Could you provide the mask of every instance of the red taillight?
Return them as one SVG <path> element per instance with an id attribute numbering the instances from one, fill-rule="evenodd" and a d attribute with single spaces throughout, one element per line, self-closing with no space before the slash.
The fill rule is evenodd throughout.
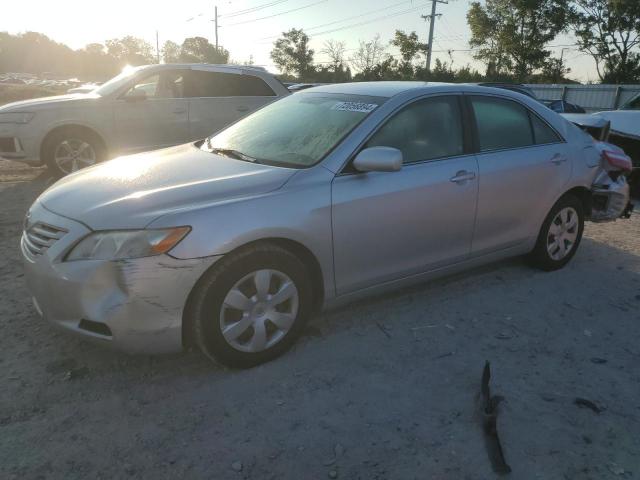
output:
<path id="1" fill-rule="evenodd" d="M 609 150 L 603 150 L 602 155 L 603 159 L 612 167 L 619 169 L 623 171 L 632 171 L 632 163 L 631 158 L 622 152 L 617 152 Z"/>

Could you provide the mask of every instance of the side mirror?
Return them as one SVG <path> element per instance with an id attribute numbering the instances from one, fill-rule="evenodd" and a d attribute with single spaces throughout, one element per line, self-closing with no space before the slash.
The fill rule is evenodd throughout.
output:
<path id="1" fill-rule="evenodd" d="M 146 100 L 147 98 L 146 92 L 142 90 L 133 90 L 129 92 L 124 96 L 125 101 L 130 102 L 134 102 Z"/>
<path id="2" fill-rule="evenodd" d="M 353 162 L 354 168 L 361 172 L 392 172 L 401 170 L 403 160 L 403 153 L 398 149 L 390 147 L 379 146 L 367 148 L 358 153 Z"/>

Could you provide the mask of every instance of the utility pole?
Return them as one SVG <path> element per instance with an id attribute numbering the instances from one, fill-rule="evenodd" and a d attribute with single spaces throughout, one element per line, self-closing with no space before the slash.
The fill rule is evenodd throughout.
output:
<path id="1" fill-rule="evenodd" d="M 156 45 L 157 59 L 157 63 L 160 64 L 160 58 L 159 39 L 159 33 L 157 29 L 156 32 Z"/>
<path id="2" fill-rule="evenodd" d="M 427 72 L 430 72 L 431 61 L 433 48 L 433 40 L 435 21 L 435 17 L 442 15 L 436 13 L 437 4 L 440 3 L 444 4 L 448 4 L 448 1 L 442 0 L 432 0 L 432 6 L 431 15 L 422 15 L 421 18 L 430 20 L 429 37 L 427 46 L 426 67 Z"/>
<path id="3" fill-rule="evenodd" d="M 215 38 L 215 46 L 217 52 L 218 50 L 218 15 L 217 6 L 214 6 L 214 18 Z"/>

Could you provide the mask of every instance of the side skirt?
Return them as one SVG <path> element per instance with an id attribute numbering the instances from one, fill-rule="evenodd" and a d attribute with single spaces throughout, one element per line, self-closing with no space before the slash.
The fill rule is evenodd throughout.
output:
<path id="1" fill-rule="evenodd" d="M 325 300 L 323 306 L 323 310 L 330 310 L 367 297 L 380 294 L 392 292 L 406 287 L 449 275 L 491 263 L 507 258 L 526 254 L 532 250 L 535 244 L 536 238 L 532 238 L 515 246 L 456 263 L 452 265 L 405 277 L 331 298 Z"/>

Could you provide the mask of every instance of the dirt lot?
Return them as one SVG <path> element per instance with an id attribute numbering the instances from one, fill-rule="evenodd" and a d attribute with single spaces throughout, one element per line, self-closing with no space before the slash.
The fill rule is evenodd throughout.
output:
<path id="1" fill-rule="evenodd" d="M 0 333 L 0 478 L 54 478 L 363 479 L 493 479 L 475 402 L 484 360 L 492 361 L 494 393 L 504 396 L 497 423 L 513 479 L 640 479 L 640 215 L 608 225 L 588 225 L 580 251 L 568 268 L 553 274 L 531 270 L 518 258 L 327 313 L 315 319 L 295 349 L 275 362 L 247 371 L 231 371 L 212 364 L 197 353 L 157 357 L 134 357 L 103 349 L 54 331 L 36 316 L 24 286 L 18 244 L 23 214 L 46 182 L 43 171 L 17 171 L 5 161 L 0 186 Z M 574 404 L 576 396 L 593 401 L 601 413 Z"/>

